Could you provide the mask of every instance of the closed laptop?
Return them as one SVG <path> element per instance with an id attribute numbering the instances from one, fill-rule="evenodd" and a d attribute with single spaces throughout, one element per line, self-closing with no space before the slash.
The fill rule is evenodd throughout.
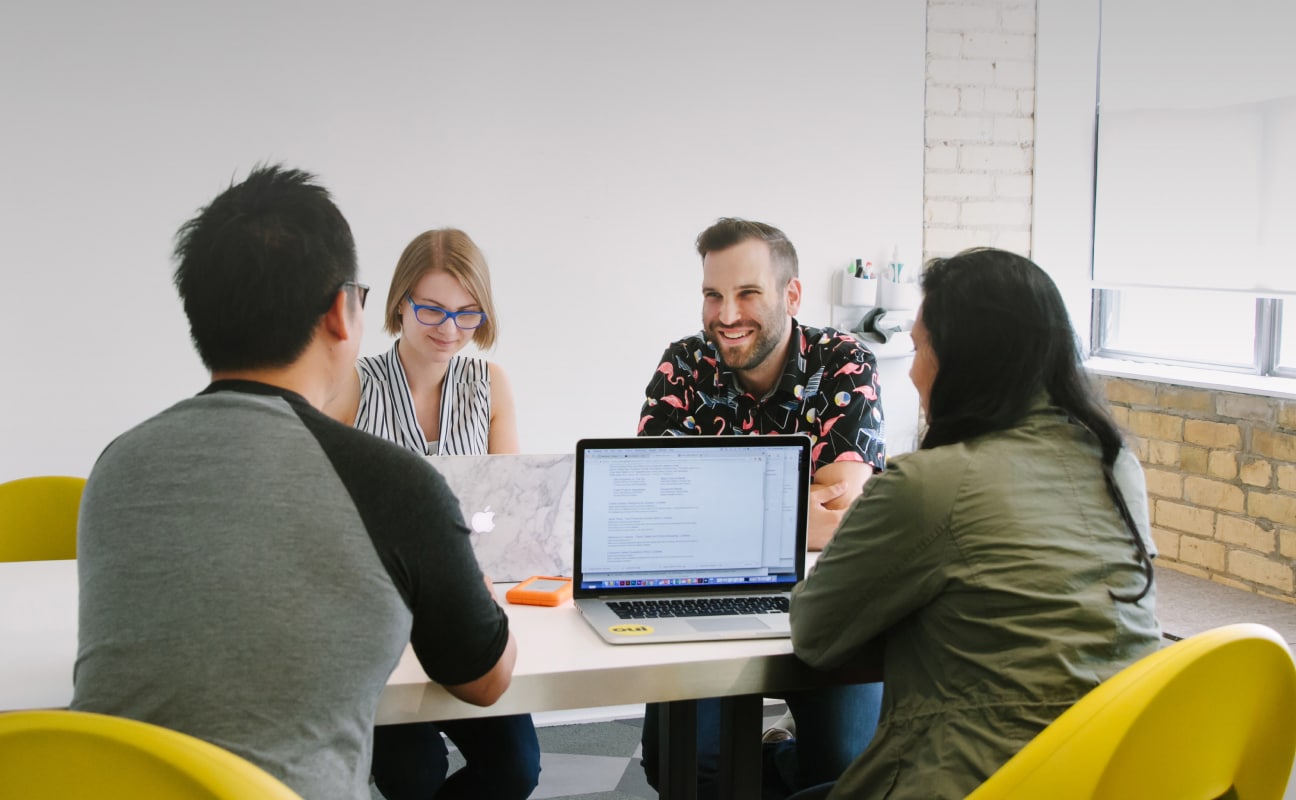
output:
<path id="1" fill-rule="evenodd" d="M 429 456 L 428 460 L 442 476 L 458 499 L 465 519 L 470 528 L 474 553 L 485 575 L 495 582 L 518 582 L 534 575 L 571 576 L 574 527 L 574 456 L 568 454 L 520 454 Z"/>

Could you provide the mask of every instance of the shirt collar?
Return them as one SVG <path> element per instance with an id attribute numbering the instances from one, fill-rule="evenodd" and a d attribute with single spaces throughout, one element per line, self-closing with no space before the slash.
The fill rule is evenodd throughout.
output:
<path id="1" fill-rule="evenodd" d="M 199 393 L 200 396 L 228 391 L 265 396 L 277 396 L 294 403 L 310 406 L 309 401 L 299 394 L 284 388 L 260 382 L 240 379 L 215 380 Z"/>

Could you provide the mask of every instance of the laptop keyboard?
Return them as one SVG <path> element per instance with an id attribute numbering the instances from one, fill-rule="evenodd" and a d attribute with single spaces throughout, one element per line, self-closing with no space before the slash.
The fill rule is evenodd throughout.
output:
<path id="1" fill-rule="evenodd" d="M 730 597 L 621 601 L 607 601 L 606 605 L 621 619 L 650 619 L 676 617 L 693 617 L 789 613 L 789 598 L 781 595 L 762 595 L 746 597 Z"/>

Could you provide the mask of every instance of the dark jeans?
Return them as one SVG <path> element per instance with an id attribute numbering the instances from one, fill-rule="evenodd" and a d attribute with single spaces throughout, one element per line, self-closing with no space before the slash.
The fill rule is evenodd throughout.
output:
<path id="1" fill-rule="evenodd" d="M 537 787 L 540 768 L 540 756 L 537 736 L 530 714 L 486 718 L 375 726 L 372 772 L 376 786 L 387 800 L 482 800 L 524 800 Z M 466 760 L 465 766 L 447 778 L 448 754 L 442 731 L 454 742 Z"/>
<path id="2" fill-rule="evenodd" d="M 763 781 L 768 790 L 773 786 L 775 794 L 785 794 L 836 780 L 853 760 L 867 747 L 876 729 L 881 707 L 881 682 L 810 690 L 783 695 L 796 724 L 797 739 L 765 746 Z M 698 800 L 714 800 L 718 795 L 720 704 L 718 698 L 698 701 L 697 727 L 698 741 Z M 658 704 L 649 704 L 646 709 L 642 739 L 642 760 L 649 784 L 657 789 L 659 710 Z"/>

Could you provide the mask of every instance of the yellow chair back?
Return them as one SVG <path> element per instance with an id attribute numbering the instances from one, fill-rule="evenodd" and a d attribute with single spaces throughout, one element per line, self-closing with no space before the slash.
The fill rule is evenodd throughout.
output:
<path id="1" fill-rule="evenodd" d="M 967 798 L 971 800 L 1088 800 L 1099 798 L 1175 798 L 1181 800 L 1281 800 L 1291 772 L 1296 748 L 1296 667 L 1287 644 L 1272 629 L 1256 624 L 1236 624 L 1208 631 L 1160 650 L 1111 677 L 1065 712 Z"/>
<path id="2" fill-rule="evenodd" d="M 81 496 L 86 482 L 84 478 L 57 476 L 43 476 L 26 478 L 0 483 L 0 561 L 23 561 L 75 559 L 77 521 Z"/>
<path id="3" fill-rule="evenodd" d="M 67 710 L 0 713 L 0 795 L 28 800 L 90 800 L 268 800 L 301 800 L 300 796 L 260 768 L 226 750 L 186 734 L 134 720 Z"/>

